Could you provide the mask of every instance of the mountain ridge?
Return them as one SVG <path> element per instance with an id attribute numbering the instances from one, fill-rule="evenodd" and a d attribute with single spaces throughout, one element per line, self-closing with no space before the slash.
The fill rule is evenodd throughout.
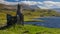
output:
<path id="1" fill-rule="evenodd" d="M 0 9 L 5 9 L 3 8 L 10 9 L 12 10 L 17 8 L 17 5 L 8 5 L 0 4 Z M 37 5 L 26 6 L 27 5 L 23 6 L 23 9 L 31 9 L 29 10 L 36 9 L 40 9 L 42 8 L 35 6 Z M 58 12 L 60 12 L 60 8 L 54 8 L 49 10 L 54 10 Z"/>

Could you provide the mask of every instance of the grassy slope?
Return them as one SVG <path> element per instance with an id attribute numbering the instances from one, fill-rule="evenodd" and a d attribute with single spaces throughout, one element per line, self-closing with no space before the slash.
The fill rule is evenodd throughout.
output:
<path id="1" fill-rule="evenodd" d="M 47 27 L 43 27 L 43 26 L 24 25 L 24 26 L 15 25 L 15 27 L 13 26 L 10 28 L 5 30 L 0 30 L 0 34 L 23 34 L 24 31 L 28 30 L 29 32 L 28 34 L 36 34 L 38 32 L 39 34 L 42 34 L 45 33 L 45 34 L 60 34 L 60 29 L 59 28 L 47 28 Z M 5 16 L 6 16 L 5 14 L 6 14 L 7 12 L 2 12 L 2 14 L 1 14 L 1 12 L 0 13 L 1 15 L 0 15 L 0 18 L 5 19 L 6 17 Z M 23 17 L 25 18 L 25 21 L 30 21 L 30 18 L 33 18 L 34 16 L 28 17 L 28 16 Z M 2 15 L 5 15 L 5 16 L 3 16 L 3 18 L 2 18 Z M 15 15 L 14 13 L 10 13 L 10 14 L 14 14 Z M 5 23 L 5 21 L 3 21 Z M 0 21 L 2 22 L 1 20 Z M 36 16 L 35 16 L 36 17 Z"/>
<path id="2" fill-rule="evenodd" d="M 4 30 L 0 30 L 0 34 L 23 34 L 23 32 L 28 31 L 30 31 L 26 33 L 30 34 L 37 34 L 35 33 L 44 34 L 60 34 L 60 29 L 56 28 L 50 28 L 39 26 L 27 25 L 23 26 L 15 25 L 15 28 L 14 26 L 8 29 Z"/>

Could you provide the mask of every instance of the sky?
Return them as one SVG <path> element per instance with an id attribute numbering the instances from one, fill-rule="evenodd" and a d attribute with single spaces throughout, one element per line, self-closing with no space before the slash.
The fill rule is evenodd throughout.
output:
<path id="1" fill-rule="evenodd" d="M 34 5 L 40 8 L 45 9 L 49 9 L 56 8 L 60 8 L 60 0 L 25 0 L 27 1 L 23 0 L 0 0 L 0 4 L 11 5 L 17 5 L 19 1 L 19 4 L 27 5 L 32 6 L 30 5 Z"/>
<path id="2" fill-rule="evenodd" d="M 45 1 L 52 1 L 59 2 L 60 0 L 25 0 L 28 1 L 42 1 L 40 2 Z M 26 1 L 24 0 L 5 0 L 10 2 L 21 1 Z"/>

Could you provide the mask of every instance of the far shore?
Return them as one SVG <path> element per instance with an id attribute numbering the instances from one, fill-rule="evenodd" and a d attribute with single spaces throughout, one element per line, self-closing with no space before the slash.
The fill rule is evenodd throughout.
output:
<path id="1" fill-rule="evenodd" d="M 45 16 L 47 17 L 33 17 L 36 18 L 60 18 L 60 17 L 48 16 L 50 17 Z"/>

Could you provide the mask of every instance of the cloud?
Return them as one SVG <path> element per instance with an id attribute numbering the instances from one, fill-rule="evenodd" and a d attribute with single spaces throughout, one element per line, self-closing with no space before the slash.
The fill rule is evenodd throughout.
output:
<path id="1" fill-rule="evenodd" d="M 56 8 L 60 8 L 60 2 L 48 1 L 43 1 L 42 4 L 41 4 L 37 6 L 43 9 L 47 9 Z M 41 5 L 42 5 L 42 6 L 41 7 Z"/>
<path id="2" fill-rule="evenodd" d="M 16 2 L 8 2 L 4 0 L 0 0 L 0 4 L 11 5 L 16 5 L 18 3 Z"/>
<path id="3" fill-rule="evenodd" d="M 60 9 L 60 2 L 56 2 L 50 1 L 44 1 L 43 4 L 44 6 L 52 8 L 58 8 L 59 7 Z"/>
<path id="4" fill-rule="evenodd" d="M 46 1 L 42 1 L 44 2 L 37 1 L 39 2 L 35 1 L 23 1 L 19 2 L 20 4 L 27 5 L 36 5 L 40 8 L 45 9 L 57 8 L 60 8 L 60 2 L 48 1 L 50 0 Z M 2 0 L 0 0 L 0 3 L 7 5 L 15 5 L 19 3 L 17 2 L 9 2 Z M 15 0 L 17 1 L 19 0 Z"/>
<path id="5" fill-rule="evenodd" d="M 20 2 L 19 3 L 21 4 L 32 5 L 41 4 L 41 2 L 29 1 L 22 1 Z M 14 5 L 18 4 L 18 2 L 7 2 L 9 1 L 0 0 L 0 3 L 8 5 Z M 19 0 L 15 0 L 17 1 Z"/>
<path id="6" fill-rule="evenodd" d="M 19 3 L 23 4 L 30 5 L 42 4 L 41 2 L 31 1 L 22 1 Z"/>
<path id="7" fill-rule="evenodd" d="M 58 6 L 60 5 L 60 2 L 56 2 L 50 1 L 44 1 L 44 3 L 43 1 L 44 5 L 49 6 L 55 6 L 53 5 Z"/>

